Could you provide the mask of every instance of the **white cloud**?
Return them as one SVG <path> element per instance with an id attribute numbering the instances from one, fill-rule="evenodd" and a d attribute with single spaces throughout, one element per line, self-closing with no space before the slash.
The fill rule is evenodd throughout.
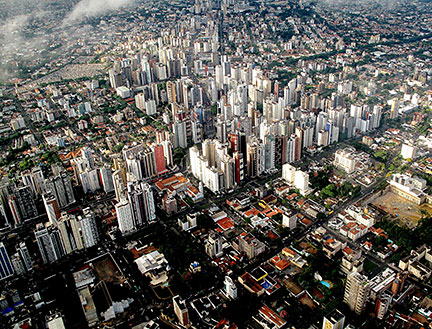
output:
<path id="1" fill-rule="evenodd" d="M 99 16 L 105 14 L 110 11 L 114 11 L 119 9 L 124 6 L 132 5 L 136 0 L 81 0 L 73 9 L 70 14 L 66 17 L 65 22 L 69 22 L 78 21 L 82 20 L 83 18 Z"/>

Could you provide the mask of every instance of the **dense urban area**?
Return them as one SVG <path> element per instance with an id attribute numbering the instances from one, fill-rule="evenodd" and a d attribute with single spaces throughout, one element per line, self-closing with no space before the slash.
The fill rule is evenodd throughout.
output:
<path id="1" fill-rule="evenodd" d="M 162 329 L 167 328 L 269 329 L 290 328 L 357 329 L 364 328 L 432 328 L 432 2 L 425 0 L 354 1 L 254 0 L 177 0 L 155 1 L 49 1 L 46 8 L 31 9 L 26 1 L 16 7 L 8 0 L 0 18 L 8 21 L 0 35 L 0 173 L 0 327 L 17 329 L 108 328 Z"/>

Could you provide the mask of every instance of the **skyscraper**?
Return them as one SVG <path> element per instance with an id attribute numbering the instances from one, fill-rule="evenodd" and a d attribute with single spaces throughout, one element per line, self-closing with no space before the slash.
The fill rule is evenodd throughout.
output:
<path id="1" fill-rule="evenodd" d="M 181 122 L 177 122 L 172 125 L 174 139 L 173 140 L 174 144 L 174 148 L 178 148 L 178 147 L 182 148 L 186 148 L 187 146 L 187 139 L 186 126 L 186 122 L 184 121 L 179 121 Z"/>
<path id="2" fill-rule="evenodd" d="M 12 214 L 14 221 L 16 227 L 24 221 L 31 219 L 37 216 L 38 214 L 36 206 L 32 193 L 31 186 L 23 186 L 25 187 L 18 188 L 13 195 L 9 195 L 9 204 Z"/>
<path id="3" fill-rule="evenodd" d="M 148 225 L 156 220 L 154 200 L 152 191 L 150 185 L 146 183 L 138 181 L 133 182 L 128 182 L 128 199 L 131 209 L 133 221 L 134 228 L 141 226 Z"/>
<path id="4" fill-rule="evenodd" d="M 106 165 L 99 169 L 99 174 L 101 183 L 105 193 L 109 193 L 113 191 L 114 191 L 114 185 L 113 180 L 111 167 L 107 165 Z"/>
<path id="5" fill-rule="evenodd" d="M 229 275 L 225 276 L 224 285 L 224 294 L 231 299 L 236 299 L 238 295 L 237 288 L 237 287 L 234 281 Z"/>
<path id="6" fill-rule="evenodd" d="M 119 229 L 122 233 L 126 233 L 131 231 L 135 229 L 134 223 L 132 215 L 131 207 L 129 203 L 126 199 L 121 199 L 120 202 L 115 205 L 115 207 L 119 228 Z"/>
<path id="7" fill-rule="evenodd" d="M 27 247 L 24 241 L 23 241 L 19 243 L 19 244 L 16 248 L 16 250 L 20 257 L 23 263 L 24 267 L 26 271 L 30 271 L 33 267 L 33 261 L 31 257 Z"/>
<path id="8" fill-rule="evenodd" d="M 369 282 L 366 277 L 357 272 L 353 272 L 348 275 L 346 284 L 345 288 L 344 301 L 349 307 L 354 312 L 359 315 L 364 311 L 369 294 L 370 290 L 370 286 Z"/>
<path id="9" fill-rule="evenodd" d="M 61 209 L 75 203 L 75 198 L 71 181 L 67 173 L 64 171 L 58 175 L 49 179 L 45 180 L 45 192 L 53 192 L 58 203 L 59 208 Z"/>
<path id="10" fill-rule="evenodd" d="M 395 119 L 397 118 L 399 113 L 400 101 L 397 99 L 393 99 L 391 107 L 390 115 L 390 119 Z"/>
<path id="11" fill-rule="evenodd" d="M 151 149 L 153 153 L 155 164 L 156 173 L 159 175 L 160 174 L 166 171 L 165 159 L 164 152 L 164 147 L 161 145 L 157 145 L 153 144 L 151 147 Z"/>
<path id="12" fill-rule="evenodd" d="M 50 191 L 48 192 L 43 194 L 42 199 L 43 197 L 43 202 L 46 210 L 49 222 L 54 225 L 57 226 L 58 220 L 60 217 L 60 212 L 57 200 L 54 194 Z"/>
<path id="13" fill-rule="evenodd" d="M 14 272 L 12 264 L 3 242 L 0 242 L 0 280 L 2 280 L 11 276 L 15 273 Z"/>
<path id="14" fill-rule="evenodd" d="M 87 165 L 88 167 L 92 168 L 94 167 L 93 152 L 90 148 L 86 147 L 83 147 L 81 150 L 81 156 L 84 161 Z"/>
<path id="15" fill-rule="evenodd" d="M 339 310 L 335 309 L 335 310 L 325 316 L 323 321 L 323 325 L 322 329 L 343 329 L 344 327 L 345 317 Z"/>
<path id="16" fill-rule="evenodd" d="M 175 313 L 178 319 L 178 320 L 182 326 L 187 327 L 190 325 L 188 310 L 186 304 L 186 302 L 179 297 L 178 295 L 174 297 L 173 298 L 174 313 Z"/>
<path id="17" fill-rule="evenodd" d="M 210 258 L 220 257 L 221 256 L 223 252 L 222 245 L 222 241 L 220 237 L 215 234 L 211 234 L 208 238 L 205 245 L 205 250 L 207 254 Z"/>
<path id="18" fill-rule="evenodd" d="M 65 255 L 65 251 L 60 233 L 57 228 L 50 224 L 48 224 L 45 226 L 42 224 L 38 224 L 35 231 L 35 235 L 39 249 L 42 259 L 45 264 L 54 262 L 56 261 Z"/>
<path id="19" fill-rule="evenodd" d="M 97 227 L 94 213 L 88 207 L 83 210 L 83 216 L 78 216 L 78 221 L 85 248 L 89 248 L 98 244 L 99 240 L 99 235 Z"/>
<path id="20" fill-rule="evenodd" d="M 66 212 L 63 212 L 61 218 L 58 223 L 58 228 L 63 243 L 65 254 L 69 254 L 78 249 L 82 249 L 82 245 L 79 232 L 79 228 L 74 215 L 67 214 Z"/>

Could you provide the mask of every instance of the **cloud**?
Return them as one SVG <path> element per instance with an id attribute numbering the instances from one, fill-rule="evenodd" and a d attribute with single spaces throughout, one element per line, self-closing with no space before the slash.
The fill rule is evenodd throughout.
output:
<path id="1" fill-rule="evenodd" d="M 117 10 L 125 6 L 131 5 L 137 1 L 135 0 L 81 0 L 73 9 L 70 13 L 66 18 L 64 23 L 68 23 L 82 20 L 82 19 L 90 17 L 94 17 L 106 14 L 106 13 Z"/>

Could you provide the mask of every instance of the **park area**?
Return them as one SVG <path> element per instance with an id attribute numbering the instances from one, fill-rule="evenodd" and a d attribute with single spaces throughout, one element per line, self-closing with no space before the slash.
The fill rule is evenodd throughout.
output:
<path id="1" fill-rule="evenodd" d="M 403 198 L 393 192 L 389 191 L 383 195 L 373 201 L 373 204 L 387 213 L 392 215 L 398 219 L 400 224 L 410 228 L 415 227 L 424 214 L 421 213 L 432 215 L 432 209 L 431 205 L 427 204 L 418 205 Z"/>

